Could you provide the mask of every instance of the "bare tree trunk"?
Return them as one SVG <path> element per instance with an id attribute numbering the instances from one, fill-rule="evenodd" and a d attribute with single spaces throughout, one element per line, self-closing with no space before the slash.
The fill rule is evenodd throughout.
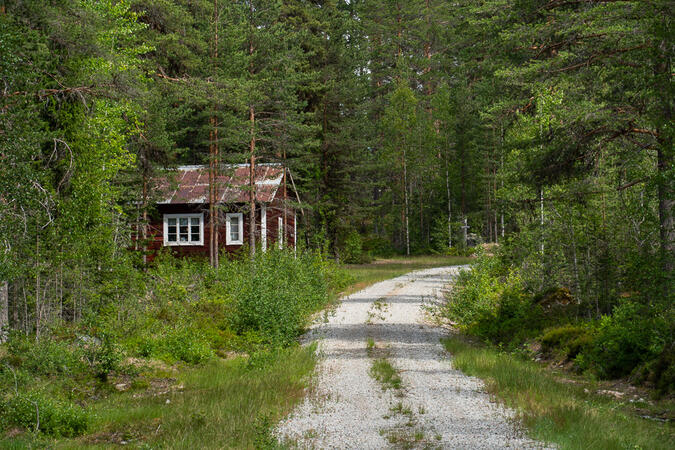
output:
<path id="1" fill-rule="evenodd" d="M 452 220 L 451 199 L 451 195 L 449 179 L 449 173 L 447 156 L 445 161 L 446 165 L 446 172 L 445 170 L 446 178 L 447 204 L 448 212 L 448 247 L 451 248 L 452 246 L 452 229 L 451 224 Z"/>
<path id="2" fill-rule="evenodd" d="M 540 187 L 540 222 L 541 230 L 540 247 L 540 251 L 543 256 L 544 250 L 544 235 L 543 237 L 544 229 L 544 206 L 543 187 Z"/>
<path id="3" fill-rule="evenodd" d="M 286 160 L 286 150 L 284 146 L 283 155 L 283 188 L 283 223 L 282 227 L 285 235 L 284 237 L 288 236 L 290 233 L 286 230 L 288 230 L 287 225 L 287 195 Z M 288 242 L 288 240 L 284 239 L 283 242 Z"/>
<path id="4" fill-rule="evenodd" d="M 209 181 L 209 252 L 210 264 L 215 267 L 215 255 L 216 251 L 215 244 L 215 194 L 214 190 L 215 182 L 215 165 L 213 143 L 214 139 L 213 128 L 213 116 L 211 119 L 211 130 L 209 135 L 210 141 Z"/>
<path id="5" fill-rule="evenodd" d="M 672 120 L 672 96 L 664 95 L 671 89 L 672 75 L 669 50 L 671 45 L 666 38 L 659 43 L 655 68 L 657 80 L 658 92 L 665 93 L 660 97 L 661 103 L 661 119 L 663 126 L 659 127 L 658 136 L 657 168 L 660 180 L 658 186 L 658 201 L 660 242 L 662 257 L 662 267 L 666 280 L 666 295 L 671 295 L 673 291 L 673 280 L 675 268 L 675 187 L 672 178 L 668 174 L 675 164 L 675 159 L 673 152 L 672 132 L 668 130 Z M 672 8 L 666 8 L 664 20 L 669 20 L 668 10 Z"/>
<path id="6" fill-rule="evenodd" d="M 251 129 L 250 131 L 251 135 L 250 140 L 250 159 L 249 184 L 250 212 L 249 235 L 250 256 L 255 256 L 256 244 L 255 232 L 256 228 L 255 222 L 256 218 L 255 209 L 256 205 L 255 186 L 255 148 L 256 144 L 255 127 L 255 111 L 252 105 L 250 107 L 250 125 Z"/>
<path id="7" fill-rule="evenodd" d="M 404 199 L 405 207 L 404 205 L 405 221 L 406 249 L 406 255 L 410 256 L 410 248 L 409 225 L 409 201 L 407 181 L 407 165 L 405 145 L 404 144 L 403 157 L 404 181 Z"/>
<path id="8" fill-rule="evenodd" d="M 36 225 L 37 232 L 36 233 L 36 254 L 35 259 L 36 265 L 36 270 L 35 311 L 35 327 L 36 339 L 39 339 L 41 322 L 41 309 L 40 286 L 41 281 L 40 272 L 40 267 L 39 244 L 39 226 Z"/>
<path id="9" fill-rule="evenodd" d="M 219 266 L 218 219 L 218 192 L 217 188 L 219 159 L 218 128 L 218 120 L 215 112 L 218 108 L 217 101 L 214 105 L 214 113 L 210 120 L 211 129 L 209 135 L 210 139 L 209 198 L 209 229 L 210 233 L 209 242 L 209 253 L 211 265 L 216 268 Z M 212 61 L 215 75 L 215 68 L 217 64 L 219 39 L 219 32 L 218 28 L 219 16 L 218 0 L 214 0 L 214 27 L 212 57 Z"/>
<path id="10" fill-rule="evenodd" d="M 4 334 L 1 332 L 4 328 L 9 326 L 9 292 L 8 283 L 4 281 L 0 283 L 0 343 L 4 342 Z"/>

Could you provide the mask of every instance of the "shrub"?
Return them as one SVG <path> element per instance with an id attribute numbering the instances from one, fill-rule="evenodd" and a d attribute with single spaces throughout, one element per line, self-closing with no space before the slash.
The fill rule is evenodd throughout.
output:
<path id="1" fill-rule="evenodd" d="M 70 437 L 80 435 L 87 430 L 89 423 L 89 417 L 85 410 L 78 406 L 53 399 L 34 392 L 29 394 L 21 394 L 15 395 L 4 401 L 0 401 L 0 425 L 5 429 L 11 426 L 17 426 L 32 430 L 36 429 L 47 434 Z"/>
<path id="2" fill-rule="evenodd" d="M 584 363 L 594 367 L 600 377 L 607 378 L 621 377 L 630 373 L 641 364 L 657 358 L 664 348 L 667 325 L 645 307 L 633 302 L 627 302 L 616 307 L 611 316 L 603 316 L 599 323 L 597 335 L 591 348 L 582 354 Z"/>
<path id="3" fill-rule="evenodd" d="M 325 271 L 331 267 L 320 256 L 308 253 L 302 254 L 295 258 L 292 253 L 284 251 L 269 251 L 264 254 L 257 255 L 255 259 L 227 265 L 219 272 L 219 276 L 226 276 L 235 302 L 232 320 L 233 329 L 240 334 L 250 331 L 258 333 L 267 343 L 285 345 L 291 342 L 302 330 L 310 313 L 320 308 L 328 299 L 328 278 Z"/>
<path id="4" fill-rule="evenodd" d="M 89 344 L 85 348 L 85 356 L 95 376 L 103 381 L 107 381 L 108 375 L 119 368 L 119 364 L 122 356 L 117 346 L 110 335 L 104 334 L 100 339 Z"/>
<path id="5" fill-rule="evenodd" d="M 7 344 L 8 358 L 12 365 L 25 369 L 35 374 L 44 375 L 69 374 L 84 372 L 86 368 L 81 347 L 70 346 L 67 342 L 43 338 L 36 341 L 20 333 L 13 333 Z"/>
<path id="6" fill-rule="evenodd" d="M 209 343 L 200 330 L 193 327 L 183 326 L 178 326 L 175 328 L 162 328 L 155 330 L 154 334 L 144 336 L 132 344 L 139 356 L 146 357 L 153 357 L 170 361 L 181 361 L 191 364 L 199 364 L 206 361 L 215 355 Z"/>
<path id="7" fill-rule="evenodd" d="M 199 330 L 191 329 L 187 327 L 182 327 L 168 333 L 161 340 L 162 344 L 159 347 L 166 353 L 172 357 L 190 364 L 198 364 L 204 362 L 213 357 L 214 353 L 208 342 L 203 336 Z"/>
<path id="8" fill-rule="evenodd" d="M 569 324 L 549 329 L 545 332 L 540 339 L 542 345 L 542 349 L 545 353 L 554 354 L 554 353 L 569 359 L 573 359 L 582 351 L 590 347 L 592 343 L 592 337 L 588 328 L 577 325 Z"/>
<path id="9" fill-rule="evenodd" d="M 349 264 L 360 264 L 368 262 L 370 259 L 368 253 L 363 251 L 363 241 L 361 235 L 353 229 L 348 235 L 345 240 L 342 253 L 342 261 Z"/>

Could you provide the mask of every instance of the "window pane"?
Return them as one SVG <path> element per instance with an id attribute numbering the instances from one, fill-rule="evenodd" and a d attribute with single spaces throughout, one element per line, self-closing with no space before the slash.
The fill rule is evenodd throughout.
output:
<path id="1" fill-rule="evenodd" d="M 180 219 L 179 217 L 180 224 L 181 226 L 188 225 L 188 218 L 186 217 L 181 217 Z"/>
<path id="2" fill-rule="evenodd" d="M 169 233 L 168 236 L 168 242 L 176 242 L 177 238 L 177 235 L 174 233 Z"/>
<path id="3" fill-rule="evenodd" d="M 191 218 L 191 225 L 194 226 L 199 226 L 200 222 L 200 219 L 198 218 Z"/>
<path id="4" fill-rule="evenodd" d="M 199 223 L 195 225 L 194 224 L 194 220 L 196 219 L 192 219 L 193 226 L 191 224 L 190 231 L 191 234 L 190 239 L 193 242 L 199 242 L 200 240 L 200 228 Z M 197 222 L 199 222 L 199 221 L 197 218 Z"/>
<path id="5" fill-rule="evenodd" d="M 175 224 L 173 225 L 169 225 L 168 228 L 168 233 L 171 234 L 175 234 L 177 233 L 177 229 L 175 225 Z"/>
<path id="6" fill-rule="evenodd" d="M 171 226 L 175 226 L 176 224 L 176 219 L 174 218 L 169 218 L 168 221 L 168 225 Z"/>

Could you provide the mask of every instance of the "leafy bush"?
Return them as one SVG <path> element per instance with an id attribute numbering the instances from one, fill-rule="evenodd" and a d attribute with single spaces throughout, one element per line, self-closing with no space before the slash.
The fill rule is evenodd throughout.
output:
<path id="1" fill-rule="evenodd" d="M 20 333 L 13 333 L 7 344 L 9 362 L 16 367 L 20 367 L 35 374 L 45 375 L 70 374 L 86 371 L 82 348 L 78 346 L 70 345 L 67 342 L 49 339 L 34 340 Z"/>
<path id="2" fill-rule="evenodd" d="M 593 367 L 601 377 L 606 378 L 620 377 L 630 373 L 641 364 L 655 359 L 660 355 L 664 348 L 668 331 L 667 324 L 646 307 L 633 302 L 626 302 L 615 308 L 611 316 L 603 316 L 599 324 L 597 334 L 592 346 L 588 351 L 582 353 L 582 360 L 589 366 Z"/>
<path id="3" fill-rule="evenodd" d="M 143 357 L 152 357 L 172 361 L 181 361 L 191 364 L 198 364 L 206 361 L 214 356 L 214 352 L 209 343 L 200 330 L 193 327 L 183 326 L 179 326 L 175 328 L 162 328 L 154 333 L 138 340 L 134 343 L 137 354 Z"/>
<path id="4" fill-rule="evenodd" d="M 356 230 L 352 230 L 345 240 L 342 253 L 342 261 L 349 264 L 361 264 L 369 262 L 371 258 L 369 254 L 363 250 L 363 241 L 361 236 Z"/>
<path id="5" fill-rule="evenodd" d="M 12 396 L 6 400 L 0 402 L 0 426 L 5 429 L 12 426 L 16 426 L 32 430 L 38 429 L 47 434 L 70 437 L 80 435 L 87 430 L 89 423 L 89 417 L 86 411 L 77 405 L 62 402 L 34 392 L 29 394 L 20 394 Z"/>
<path id="6" fill-rule="evenodd" d="M 593 341 L 592 335 L 587 327 L 569 324 L 549 329 L 545 332 L 540 339 L 543 351 L 550 354 L 554 353 L 569 359 L 573 359 L 582 351 L 590 347 Z"/>
<path id="7" fill-rule="evenodd" d="M 302 330 L 310 313 L 319 309 L 328 299 L 328 287 L 326 270 L 331 267 L 318 255 L 307 253 L 299 255 L 296 259 L 292 253 L 281 251 L 269 251 L 258 256 L 254 259 L 235 264 L 229 264 L 218 273 L 220 277 L 227 277 L 235 303 L 232 320 L 233 328 L 240 334 L 249 331 L 259 333 L 267 343 L 283 345 L 290 343 Z"/>
<path id="8" fill-rule="evenodd" d="M 112 372 L 118 369 L 121 359 L 121 354 L 111 335 L 105 334 L 100 339 L 88 344 L 85 348 L 85 356 L 95 376 L 103 381 L 107 381 L 108 375 Z"/>

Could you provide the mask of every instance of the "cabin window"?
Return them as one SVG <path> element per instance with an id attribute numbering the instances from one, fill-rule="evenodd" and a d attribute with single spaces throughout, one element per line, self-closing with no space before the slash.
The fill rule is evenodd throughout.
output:
<path id="1" fill-rule="evenodd" d="M 228 213 L 226 216 L 226 245 L 243 245 L 243 213 Z"/>
<path id="2" fill-rule="evenodd" d="M 202 213 L 197 214 L 164 214 L 164 246 L 198 246 L 203 245 L 204 239 L 204 217 Z"/>

